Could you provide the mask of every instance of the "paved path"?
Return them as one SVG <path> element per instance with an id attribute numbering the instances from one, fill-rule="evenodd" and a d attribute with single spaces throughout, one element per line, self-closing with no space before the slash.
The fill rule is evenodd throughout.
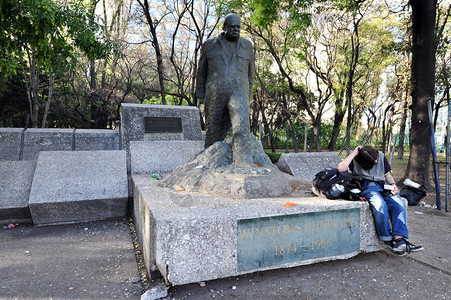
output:
<path id="1" fill-rule="evenodd" d="M 399 299 L 451 299 L 451 214 L 429 208 L 409 207 L 408 216 L 411 242 L 425 246 L 425 251 L 401 257 L 385 252 L 362 254 L 348 260 L 327 262 L 293 268 L 262 272 L 241 276 L 170 288 L 167 299 L 358 299 L 380 299 L 384 298 Z M 12 229 L 0 229 L 0 299 L 139 299 L 142 292 L 134 250 L 127 221 L 121 220 L 68 225 L 38 227 L 24 224 Z"/>
<path id="2" fill-rule="evenodd" d="M 193 284 L 171 288 L 168 299 L 272 299 L 399 299 L 451 299 L 451 214 L 431 208 L 409 207 L 408 212 L 408 220 L 410 231 L 410 241 L 415 244 L 420 244 L 424 246 L 424 251 L 400 257 L 385 251 L 374 253 L 362 254 L 348 260 L 327 262 L 294 268 L 263 272 L 237 277 L 207 282 L 203 284 Z"/>
<path id="3" fill-rule="evenodd" d="M 28 225 L 23 225 L 10 229 L 0 229 L 0 299 L 95 299 L 139 299 L 142 291 L 128 222 L 121 221 L 107 221 L 68 225 L 48 226 L 39 227 Z"/>

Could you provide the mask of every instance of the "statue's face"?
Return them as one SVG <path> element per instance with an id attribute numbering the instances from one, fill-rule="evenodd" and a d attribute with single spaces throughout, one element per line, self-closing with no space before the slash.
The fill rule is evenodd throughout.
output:
<path id="1" fill-rule="evenodd" d="M 239 39 L 240 35 L 240 25 L 241 23 L 239 18 L 234 16 L 231 16 L 225 20 L 224 25 L 224 29 L 225 35 L 227 40 L 232 41 L 236 41 Z"/>

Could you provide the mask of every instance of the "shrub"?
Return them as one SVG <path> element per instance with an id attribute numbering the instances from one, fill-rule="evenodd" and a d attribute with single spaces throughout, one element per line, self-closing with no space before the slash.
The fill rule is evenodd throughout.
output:
<path id="1" fill-rule="evenodd" d="M 265 150 L 265 152 L 268 156 L 273 164 L 277 163 L 277 162 L 282 154 L 283 153 L 277 152 L 276 153 L 270 152 L 266 152 Z"/>

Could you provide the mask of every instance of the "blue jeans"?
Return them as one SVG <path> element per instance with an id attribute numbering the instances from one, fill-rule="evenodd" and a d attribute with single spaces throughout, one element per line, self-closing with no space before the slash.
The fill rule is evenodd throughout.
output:
<path id="1" fill-rule="evenodd" d="M 361 194 L 370 202 L 375 222 L 376 232 L 382 241 L 392 241 L 392 235 L 399 235 L 408 238 L 408 232 L 406 219 L 407 215 L 406 211 L 407 209 L 407 201 L 400 197 L 399 193 L 395 195 L 389 195 L 385 197 L 381 194 L 383 190 L 379 185 L 371 185 Z M 392 225 L 390 228 L 390 220 Z"/>

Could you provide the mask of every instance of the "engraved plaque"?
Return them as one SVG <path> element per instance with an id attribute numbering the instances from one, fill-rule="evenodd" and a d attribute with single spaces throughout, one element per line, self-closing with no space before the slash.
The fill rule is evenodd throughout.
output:
<path id="1" fill-rule="evenodd" d="M 356 252 L 360 251 L 360 208 L 353 208 L 340 210 L 294 214 L 290 215 L 245 219 L 238 220 L 237 243 L 237 253 L 238 271 L 253 269 L 316 258 Z"/>
<path id="2" fill-rule="evenodd" d="M 183 133 L 182 127 L 181 118 L 171 117 L 144 117 L 144 123 L 145 133 Z"/>

